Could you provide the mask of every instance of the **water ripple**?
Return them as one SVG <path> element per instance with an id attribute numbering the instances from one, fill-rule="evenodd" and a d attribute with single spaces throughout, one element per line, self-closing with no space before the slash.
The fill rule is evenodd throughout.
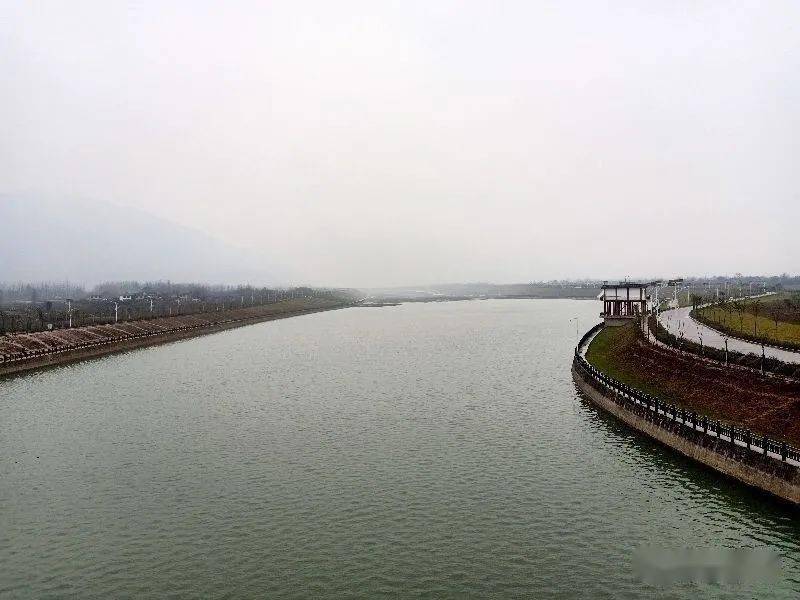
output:
<path id="1" fill-rule="evenodd" d="M 592 303 L 564 301 L 487 301 L 330 312 L 264 324 L 97 360 L 0 382 L 0 595 L 7 597 L 182 597 L 357 598 L 394 597 L 677 598 L 713 597 L 795 598 L 800 587 L 800 529 L 792 511 L 655 445 L 580 399 L 568 372 L 576 313 L 588 325 L 597 309 Z M 669 547 L 768 547 L 781 554 L 784 572 L 779 582 L 739 589 L 708 586 L 647 587 L 637 581 L 630 566 L 634 550 L 649 543 Z"/>

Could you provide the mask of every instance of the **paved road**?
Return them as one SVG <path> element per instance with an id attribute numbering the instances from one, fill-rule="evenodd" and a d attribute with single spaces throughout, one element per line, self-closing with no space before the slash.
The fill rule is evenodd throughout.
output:
<path id="1" fill-rule="evenodd" d="M 682 329 L 686 339 L 699 343 L 701 335 L 703 343 L 708 346 L 724 349 L 726 336 L 696 321 L 689 316 L 692 307 L 685 307 L 661 312 L 659 320 L 666 329 L 678 337 Z M 728 350 L 744 353 L 752 353 L 760 356 L 762 351 L 761 345 L 728 337 Z M 767 357 L 772 357 L 785 362 L 796 363 L 800 364 L 800 353 L 768 347 L 764 347 L 764 352 Z"/>

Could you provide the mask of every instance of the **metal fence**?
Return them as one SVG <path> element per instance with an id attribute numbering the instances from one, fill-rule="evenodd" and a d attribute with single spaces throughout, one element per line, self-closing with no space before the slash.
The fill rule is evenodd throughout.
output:
<path id="1" fill-rule="evenodd" d="M 718 420 L 713 420 L 704 415 L 664 401 L 654 396 L 636 389 L 604 374 L 589 363 L 581 354 L 580 350 L 586 342 L 602 325 L 602 323 L 586 333 L 575 350 L 573 363 L 577 371 L 594 387 L 621 407 L 641 411 L 656 424 L 663 427 L 667 424 L 678 424 L 697 433 L 701 433 L 728 443 L 733 447 L 745 448 L 764 457 L 800 466 L 800 449 L 781 441 L 758 435 L 746 429 L 724 424 Z"/>

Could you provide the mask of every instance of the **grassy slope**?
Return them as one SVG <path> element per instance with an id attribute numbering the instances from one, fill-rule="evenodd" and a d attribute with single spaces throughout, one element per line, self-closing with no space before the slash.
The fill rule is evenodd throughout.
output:
<path id="1" fill-rule="evenodd" d="M 628 325 L 620 327 L 607 327 L 601 330 L 592 341 L 586 353 L 586 359 L 595 367 L 611 377 L 638 389 L 662 398 L 666 398 L 665 390 L 661 388 L 642 373 L 632 369 L 621 360 L 621 353 L 628 353 L 637 340 L 637 330 L 635 326 Z"/>
<path id="2" fill-rule="evenodd" d="M 759 300 L 759 304 L 762 310 L 762 314 L 766 313 L 767 318 L 776 316 L 770 313 L 774 310 L 777 312 L 779 321 L 800 324 L 800 293 L 796 292 L 781 292 Z"/>
<path id="3" fill-rule="evenodd" d="M 623 383 L 667 401 L 681 403 L 669 390 L 652 380 L 648 380 L 643 371 L 634 367 L 625 358 L 624 354 L 632 355 L 636 341 L 637 333 L 633 324 L 619 327 L 604 327 L 593 339 L 586 351 L 586 358 L 589 363 L 607 375 Z"/>
<path id="4" fill-rule="evenodd" d="M 731 308 L 730 310 L 717 306 L 710 306 L 696 311 L 696 316 L 710 326 L 734 336 L 748 338 L 778 344 L 800 345 L 800 323 L 777 320 L 777 325 L 775 320 L 769 316 L 770 305 L 764 304 L 761 308 L 758 316 L 749 311 L 739 312 Z"/>

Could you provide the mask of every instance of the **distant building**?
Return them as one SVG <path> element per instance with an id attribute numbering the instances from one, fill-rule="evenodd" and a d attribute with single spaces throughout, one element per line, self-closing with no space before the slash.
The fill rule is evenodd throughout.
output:
<path id="1" fill-rule="evenodd" d="M 123 295 L 119 296 L 119 301 L 123 302 L 130 301 L 133 299 L 132 296 L 128 295 Z"/>
<path id="2" fill-rule="evenodd" d="M 622 282 L 618 284 L 604 284 L 598 298 L 602 300 L 604 307 L 601 316 L 607 326 L 618 326 L 638 318 L 647 312 L 649 297 L 647 293 L 648 284 L 640 283 Z"/>

